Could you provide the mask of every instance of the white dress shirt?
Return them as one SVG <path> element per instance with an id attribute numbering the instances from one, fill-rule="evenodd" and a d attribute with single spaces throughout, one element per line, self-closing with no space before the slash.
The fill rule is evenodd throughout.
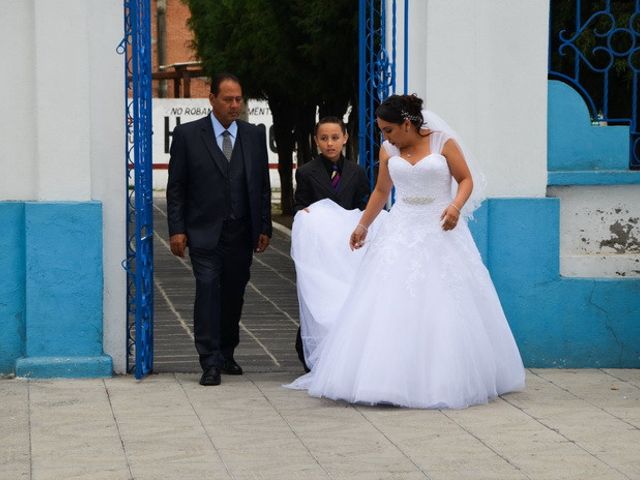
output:
<path id="1" fill-rule="evenodd" d="M 232 148 L 234 147 L 237 136 L 237 131 L 238 127 L 235 121 L 231 123 L 227 129 L 221 124 L 211 111 L 210 115 L 215 138 L 217 144 L 221 151 L 223 150 L 223 133 L 226 129 L 229 131 Z"/>

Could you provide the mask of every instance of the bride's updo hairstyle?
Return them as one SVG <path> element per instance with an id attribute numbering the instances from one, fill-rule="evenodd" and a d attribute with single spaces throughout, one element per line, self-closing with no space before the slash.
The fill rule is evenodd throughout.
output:
<path id="1" fill-rule="evenodd" d="M 422 127 L 424 122 L 422 111 L 423 100 L 415 95 L 391 95 L 382 102 L 377 108 L 375 113 L 377 117 L 387 122 L 398 124 L 402 124 L 405 120 L 409 120 L 414 127 L 419 131 Z"/>

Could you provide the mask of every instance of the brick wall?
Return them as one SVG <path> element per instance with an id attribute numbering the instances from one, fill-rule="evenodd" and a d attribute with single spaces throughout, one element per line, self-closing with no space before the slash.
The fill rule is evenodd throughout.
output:
<path id="1" fill-rule="evenodd" d="M 166 64 L 183 63 L 197 60 L 196 52 L 190 47 L 193 35 L 187 24 L 190 14 L 188 7 L 180 0 L 167 0 L 166 24 L 167 38 Z M 157 43 L 157 0 L 152 0 L 151 11 L 152 15 L 153 71 L 158 71 Z M 209 93 L 209 85 L 207 79 L 191 79 L 191 98 L 207 98 Z M 174 98 L 173 81 L 167 80 L 167 98 Z M 158 97 L 159 81 L 153 80 L 153 97 Z"/>

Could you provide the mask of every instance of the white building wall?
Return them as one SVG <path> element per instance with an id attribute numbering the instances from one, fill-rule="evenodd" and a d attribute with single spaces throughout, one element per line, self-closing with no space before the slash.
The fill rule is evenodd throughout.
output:
<path id="1" fill-rule="evenodd" d="M 118 373 L 124 373 L 126 368 L 126 274 L 120 263 L 126 257 L 125 247 L 126 243 L 125 206 L 125 119 L 124 56 L 117 54 L 116 49 L 123 36 L 123 0 L 92 0 L 88 13 L 86 33 L 89 53 L 89 92 L 88 103 L 90 133 L 91 198 L 103 202 L 104 302 L 104 351 L 112 357 L 114 370 Z"/>
<path id="2" fill-rule="evenodd" d="M 3 73 L 0 77 L 0 97 L 2 108 L 0 119 L 0 172 L 0 200 L 23 200 L 36 198 L 37 169 L 36 160 L 36 140 L 37 136 L 36 103 L 34 96 L 35 85 L 34 42 L 34 25 L 33 2 L 22 0 L 4 0 L 0 3 L 3 12 L 0 16 L 0 43 L 3 55 Z"/>
<path id="3" fill-rule="evenodd" d="M 91 191 L 90 162 L 90 60 L 88 13 L 95 1 L 63 0 L 52 2 L 48 0 L 34 0 L 35 38 L 35 88 L 33 92 L 37 103 L 37 114 L 35 120 L 37 127 L 37 151 L 38 185 L 37 200 L 89 200 Z"/>
<path id="4" fill-rule="evenodd" d="M 547 173 L 547 45 L 549 6 L 547 0 L 512 1 L 508 0 L 409 0 L 409 53 L 408 93 L 415 93 L 425 99 L 426 107 L 438 113 L 456 129 L 475 154 L 488 179 L 488 195 L 494 197 L 545 197 Z M 403 13 L 400 9 L 398 25 L 398 72 L 397 93 L 402 93 L 403 51 Z"/>

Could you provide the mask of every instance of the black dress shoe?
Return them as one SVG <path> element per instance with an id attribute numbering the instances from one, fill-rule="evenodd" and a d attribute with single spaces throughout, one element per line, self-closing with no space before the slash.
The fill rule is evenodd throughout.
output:
<path id="1" fill-rule="evenodd" d="M 209 368 L 203 372 L 199 384 L 205 386 L 211 386 L 220 385 L 221 381 L 220 370 L 219 368 L 214 366 Z"/>
<path id="2" fill-rule="evenodd" d="M 229 375 L 242 375 L 243 371 L 239 364 L 232 358 L 225 360 L 222 369 L 222 373 Z"/>

